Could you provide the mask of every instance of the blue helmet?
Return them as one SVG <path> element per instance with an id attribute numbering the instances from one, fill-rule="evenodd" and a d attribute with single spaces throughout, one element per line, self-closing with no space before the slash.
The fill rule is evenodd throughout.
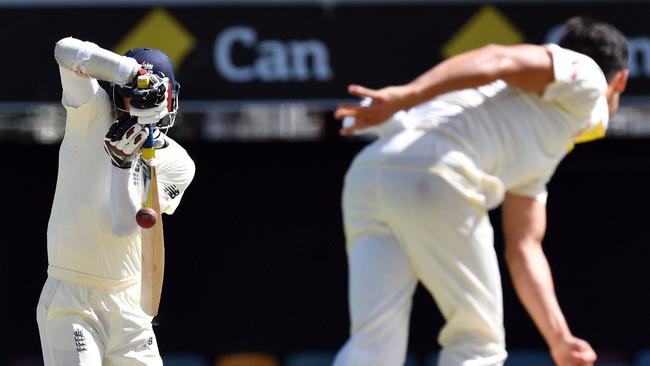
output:
<path id="1" fill-rule="evenodd" d="M 125 56 L 133 58 L 151 72 L 159 76 L 168 78 L 170 83 L 171 101 L 171 105 L 168 106 L 169 110 L 169 115 L 157 123 L 155 127 L 164 128 L 168 128 L 173 126 L 178 106 L 178 96 L 180 85 L 176 80 L 173 65 L 167 54 L 159 50 L 151 48 L 134 48 L 126 52 Z M 122 87 L 113 83 L 113 93 L 125 97 L 132 97 L 132 88 Z M 114 103 L 119 103 L 113 95 Z"/>

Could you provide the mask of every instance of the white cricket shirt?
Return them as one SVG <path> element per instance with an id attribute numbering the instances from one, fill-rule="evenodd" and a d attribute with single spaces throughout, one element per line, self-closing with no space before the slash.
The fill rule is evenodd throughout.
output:
<path id="1" fill-rule="evenodd" d="M 441 165 L 431 169 L 462 190 L 476 180 L 475 169 L 479 170 L 493 182 L 479 187 L 488 198 L 490 208 L 502 202 L 503 194 L 499 189 L 526 196 L 534 197 L 542 202 L 546 201 L 546 185 L 561 159 L 568 153 L 575 142 L 582 142 L 603 136 L 610 116 L 606 99 L 607 80 L 598 66 L 590 57 L 553 45 L 547 45 L 552 55 L 555 79 L 546 89 L 542 96 L 511 87 L 501 80 L 478 88 L 462 90 L 442 95 L 397 116 L 408 129 L 404 132 L 385 136 L 360 155 L 359 162 L 367 162 L 380 157 L 383 163 L 405 163 Z M 429 137 L 415 134 L 414 131 L 423 131 L 454 143 L 448 147 L 439 139 L 424 143 Z M 425 145 L 438 144 L 435 149 Z"/>
<path id="2" fill-rule="evenodd" d="M 120 168 L 113 167 L 107 154 L 103 149 L 103 139 L 109 127 L 113 122 L 111 102 L 104 89 L 98 89 L 88 101 L 76 108 L 69 106 L 64 97 L 62 102 L 67 111 L 66 128 L 59 154 L 59 166 L 56 189 L 47 232 L 47 243 L 50 274 L 64 272 L 68 281 L 78 273 L 81 280 L 84 276 L 115 281 L 123 281 L 140 277 L 140 230 L 134 223 L 135 218 L 133 210 L 127 209 L 133 196 L 111 197 L 111 183 L 129 185 L 122 191 L 141 192 L 139 166 L 135 163 L 130 171 L 112 172 Z M 194 176 L 194 163 L 183 148 L 166 136 L 167 146 L 156 151 L 161 203 L 161 210 L 169 214 L 175 210 L 185 189 Z M 115 235 L 112 228 L 116 219 L 122 220 L 133 229 L 123 235 Z M 113 209 L 119 212 L 130 212 L 129 217 L 120 217 L 110 213 Z"/>

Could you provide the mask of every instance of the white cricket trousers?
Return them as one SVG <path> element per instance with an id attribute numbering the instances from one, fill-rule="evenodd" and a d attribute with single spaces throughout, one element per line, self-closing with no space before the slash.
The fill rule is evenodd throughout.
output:
<path id="1" fill-rule="evenodd" d="M 91 287 L 50 277 L 45 282 L 37 308 L 37 318 L 45 366 L 163 366 L 151 322 L 152 318 L 143 312 L 139 304 L 139 281 L 125 288 L 113 291 Z"/>
<path id="2" fill-rule="evenodd" d="M 404 364 L 407 348 L 408 325 L 414 290 L 419 280 L 431 293 L 446 321 L 437 340 L 442 347 L 438 364 L 443 366 L 460 365 L 469 366 L 502 365 L 506 357 L 501 285 L 498 264 L 493 245 L 493 231 L 485 209 L 472 203 L 438 175 L 426 169 L 398 164 L 364 164 L 356 161 L 346 175 L 343 197 L 343 208 L 349 270 L 349 306 L 351 321 L 351 336 L 337 355 L 334 366 L 396 366 Z"/>

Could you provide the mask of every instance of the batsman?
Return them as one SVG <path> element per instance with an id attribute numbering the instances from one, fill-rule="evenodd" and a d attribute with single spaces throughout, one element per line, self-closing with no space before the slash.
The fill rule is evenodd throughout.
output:
<path id="1" fill-rule="evenodd" d="M 172 63 L 164 52 L 149 48 L 132 49 L 122 56 L 102 48 L 95 44 L 68 37 L 56 43 L 54 56 L 59 66 L 62 89 L 62 103 L 67 112 L 65 134 L 60 147 L 57 183 L 47 231 L 48 275 L 37 306 L 37 318 L 45 366 L 82 365 L 163 365 L 151 323 L 158 303 L 152 305 L 150 283 L 144 280 L 150 267 L 142 264 L 152 260 L 144 249 L 153 236 L 146 230 L 158 230 L 162 241 L 161 213 L 173 214 L 195 173 L 194 163 L 184 148 L 167 135 L 176 118 L 180 85 L 176 80 Z M 148 142 L 147 154 L 142 154 L 143 145 Z"/>

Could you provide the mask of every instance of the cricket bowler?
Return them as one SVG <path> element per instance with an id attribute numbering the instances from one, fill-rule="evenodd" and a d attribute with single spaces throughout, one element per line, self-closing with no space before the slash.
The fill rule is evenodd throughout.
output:
<path id="1" fill-rule="evenodd" d="M 549 265 L 541 246 L 546 227 L 547 183 L 561 160 L 576 143 L 603 137 L 611 115 L 617 111 L 620 94 L 624 91 L 628 77 L 628 47 L 624 36 L 610 24 L 576 16 L 567 22 L 559 45 L 489 45 L 446 59 L 410 83 L 375 90 L 352 84 L 348 91 L 355 96 L 373 99 L 365 105 L 340 105 L 334 114 L 338 119 L 349 118 L 341 133 L 347 135 L 371 130 L 381 136 L 358 154 L 346 174 L 342 201 L 349 270 L 350 337 L 337 355 L 334 366 L 392 366 L 404 364 L 413 291 L 419 281 L 430 292 L 446 321 L 437 338 L 442 347 L 438 365 L 490 366 L 503 364 L 507 356 L 504 331 L 501 281 L 488 210 L 502 205 L 506 260 L 517 294 L 545 340 L 553 359 L 558 366 L 590 366 L 597 358 L 590 344 L 572 334 L 556 297 Z"/>

